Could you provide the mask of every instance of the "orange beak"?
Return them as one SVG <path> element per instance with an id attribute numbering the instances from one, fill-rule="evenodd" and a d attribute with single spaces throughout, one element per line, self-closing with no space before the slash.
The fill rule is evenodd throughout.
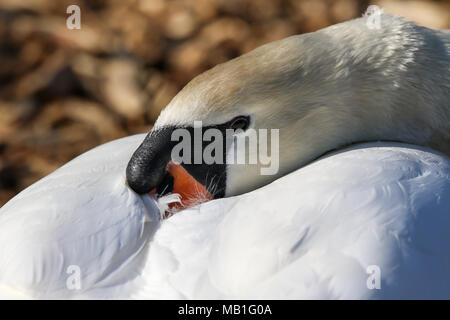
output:
<path id="1" fill-rule="evenodd" d="M 211 193 L 200 183 L 192 176 L 179 164 L 170 161 L 167 167 L 167 171 L 171 174 L 174 179 L 174 184 L 173 188 L 172 193 L 179 194 L 181 199 L 181 203 L 173 203 L 169 205 L 169 209 L 185 209 L 214 199 Z M 153 194 L 157 191 L 154 188 L 149 194 Z"/>

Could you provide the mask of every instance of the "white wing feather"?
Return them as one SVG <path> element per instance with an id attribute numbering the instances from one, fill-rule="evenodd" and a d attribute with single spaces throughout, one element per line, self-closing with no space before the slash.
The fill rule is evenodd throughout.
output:
<path id="1" fill-rule="evenodd" d="M 56 298 L 293 298 L 450 298 L 450 162 L 447 157 L 424 148 L 394 143 L 373 143 L 350 148 L 325 157 L 258 190 L 237 197 L 215 200 L 181 212 L 159 223 L 159 208 L 153 198 L 138 196 L 127 188 L 124 182 L 124 172 L 127 161 L 144 136 L 140 135 L 119 140 L 99 147 L 81 156 L 24 191 L 0 210 L 0 293 L 9 297 Z M 71 265 L 80 266 L 82 290 L 69 290 L 67 286 L 67 268 Z M 369 289 L 367 269 L 375 265 L 381 272 L 381 289 Z"/>
<path id="2" fill-rule="evenodd" d="M 152 241 L 148 262 L 144 272 L 147 284 L 139 297 L 154 298 L 244 298 L 320 299 L 413 298 L 450 298 L 450 165 L 447 157 L 423 148 L 399 144 L 373 143 L 356 147 L 332 154 L 286 176 L 263 188 L 238 197 L 213 201 L 177 214 L 163 223 Z M 381 273 L 381 289 L 373 289 L 372 281 L 372 266 L 378 267 Z"/>
<path id="3" fill-rule="evenodd" d="M 96 297 L 110 298 L 127 294 L 133 287 L 133 279 L 139 276 L 141 266 L 145 258 L 145 248 L 153 232 L 159 223 L 159 213 L 154 201 L 148 197 L 139 197 L 125 185 L 125 166 L 132 153 L 143 139 L 143 135 L 121 139 L 98 147 L 80 156 L 33 185 L 21 193 L 0 209 L 0 283 L 35 298 L 61 298 Z M 77 290 L 76 284 L 67 286 L 67 281 L 76 281 L 78 270 L 70 267 L 80 268 L 81 290 Z"/>

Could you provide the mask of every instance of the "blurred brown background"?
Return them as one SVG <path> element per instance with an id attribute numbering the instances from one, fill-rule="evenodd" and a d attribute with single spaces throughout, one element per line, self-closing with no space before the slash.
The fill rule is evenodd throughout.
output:
<path id="1" fill-rule="evenodd" d="M 21 190 L 76 156 L 99 144 L 131 134 L 149 131 L 160 111 L 189 80 L 206 69 L 244 53 L 264 43 L 296 34 L 313 31 L 338 22 L 361 16 L 369 4 L 378 4 L 387 12 L 401 15 L 422 25 L 434 28 L 450 28 L 450 1 L 432 1 L 280 0 L 89 0 L 82 1 L 48 0 L 0 0 L 0 206 Z M 71 3 L 81 7 L 81 30 L 69 30 L 66 26 L 66 9 Z"/>

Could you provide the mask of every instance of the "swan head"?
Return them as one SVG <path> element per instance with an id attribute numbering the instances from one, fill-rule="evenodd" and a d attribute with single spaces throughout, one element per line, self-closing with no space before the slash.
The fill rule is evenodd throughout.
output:
<path id="1" fill-rule="evenodd" d="M 435 58 L 440 55 L 429 50 L 428 43 L 436 40 L 430 31 L 398 18 L 382 14 L 380 28 L 373 30 L 367 22 L 367 16 L 326 28 L 313 33 L 295 36 L 267 44 L 237 58 L 217 66 L 196 77 L 181 90 L 161 113 L 152 130 L 132 156 L 127 168 L 128 185 L 138 193 L 146 193 L 152 190 L 162 193 L 190 186 L 191 193 L 204 200 L 241 194 L 255 189 L 309 163 L 324 153 L 352 143 L 379 140 L 393 140 L 426 145 L 436 141 L 448 141 L 448 94 L 445 85 L 448 80 L 437 78 L 432 69 L 448 68 L 450 61 Z M 427 113 L 419 112 L 422 105 L 430 107 Z"/>

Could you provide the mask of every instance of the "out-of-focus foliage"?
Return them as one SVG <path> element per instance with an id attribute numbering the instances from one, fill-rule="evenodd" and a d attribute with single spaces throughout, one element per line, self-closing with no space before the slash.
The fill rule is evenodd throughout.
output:
<path id="1" fill-rule="evenodd" d="M 161 110 L 188 81 L 206 69 L 244 53 L 262 44 L 296 34 L 308 32 L 362 15 L 371 1 L 342 0 L 110 0 L 67 1 L 63 0 L 0 0 L 0 206 L 19 191 L 81 153 L 101 143 L 135 133 L 148 131 Z M 402 15 L 430 27 L 449 27 L 449 1 L 377 1 L 386 11 Z M 66 26 L 66 7 L 76 3 L 81 9 L 81 30 L 69 30 Z"/>

